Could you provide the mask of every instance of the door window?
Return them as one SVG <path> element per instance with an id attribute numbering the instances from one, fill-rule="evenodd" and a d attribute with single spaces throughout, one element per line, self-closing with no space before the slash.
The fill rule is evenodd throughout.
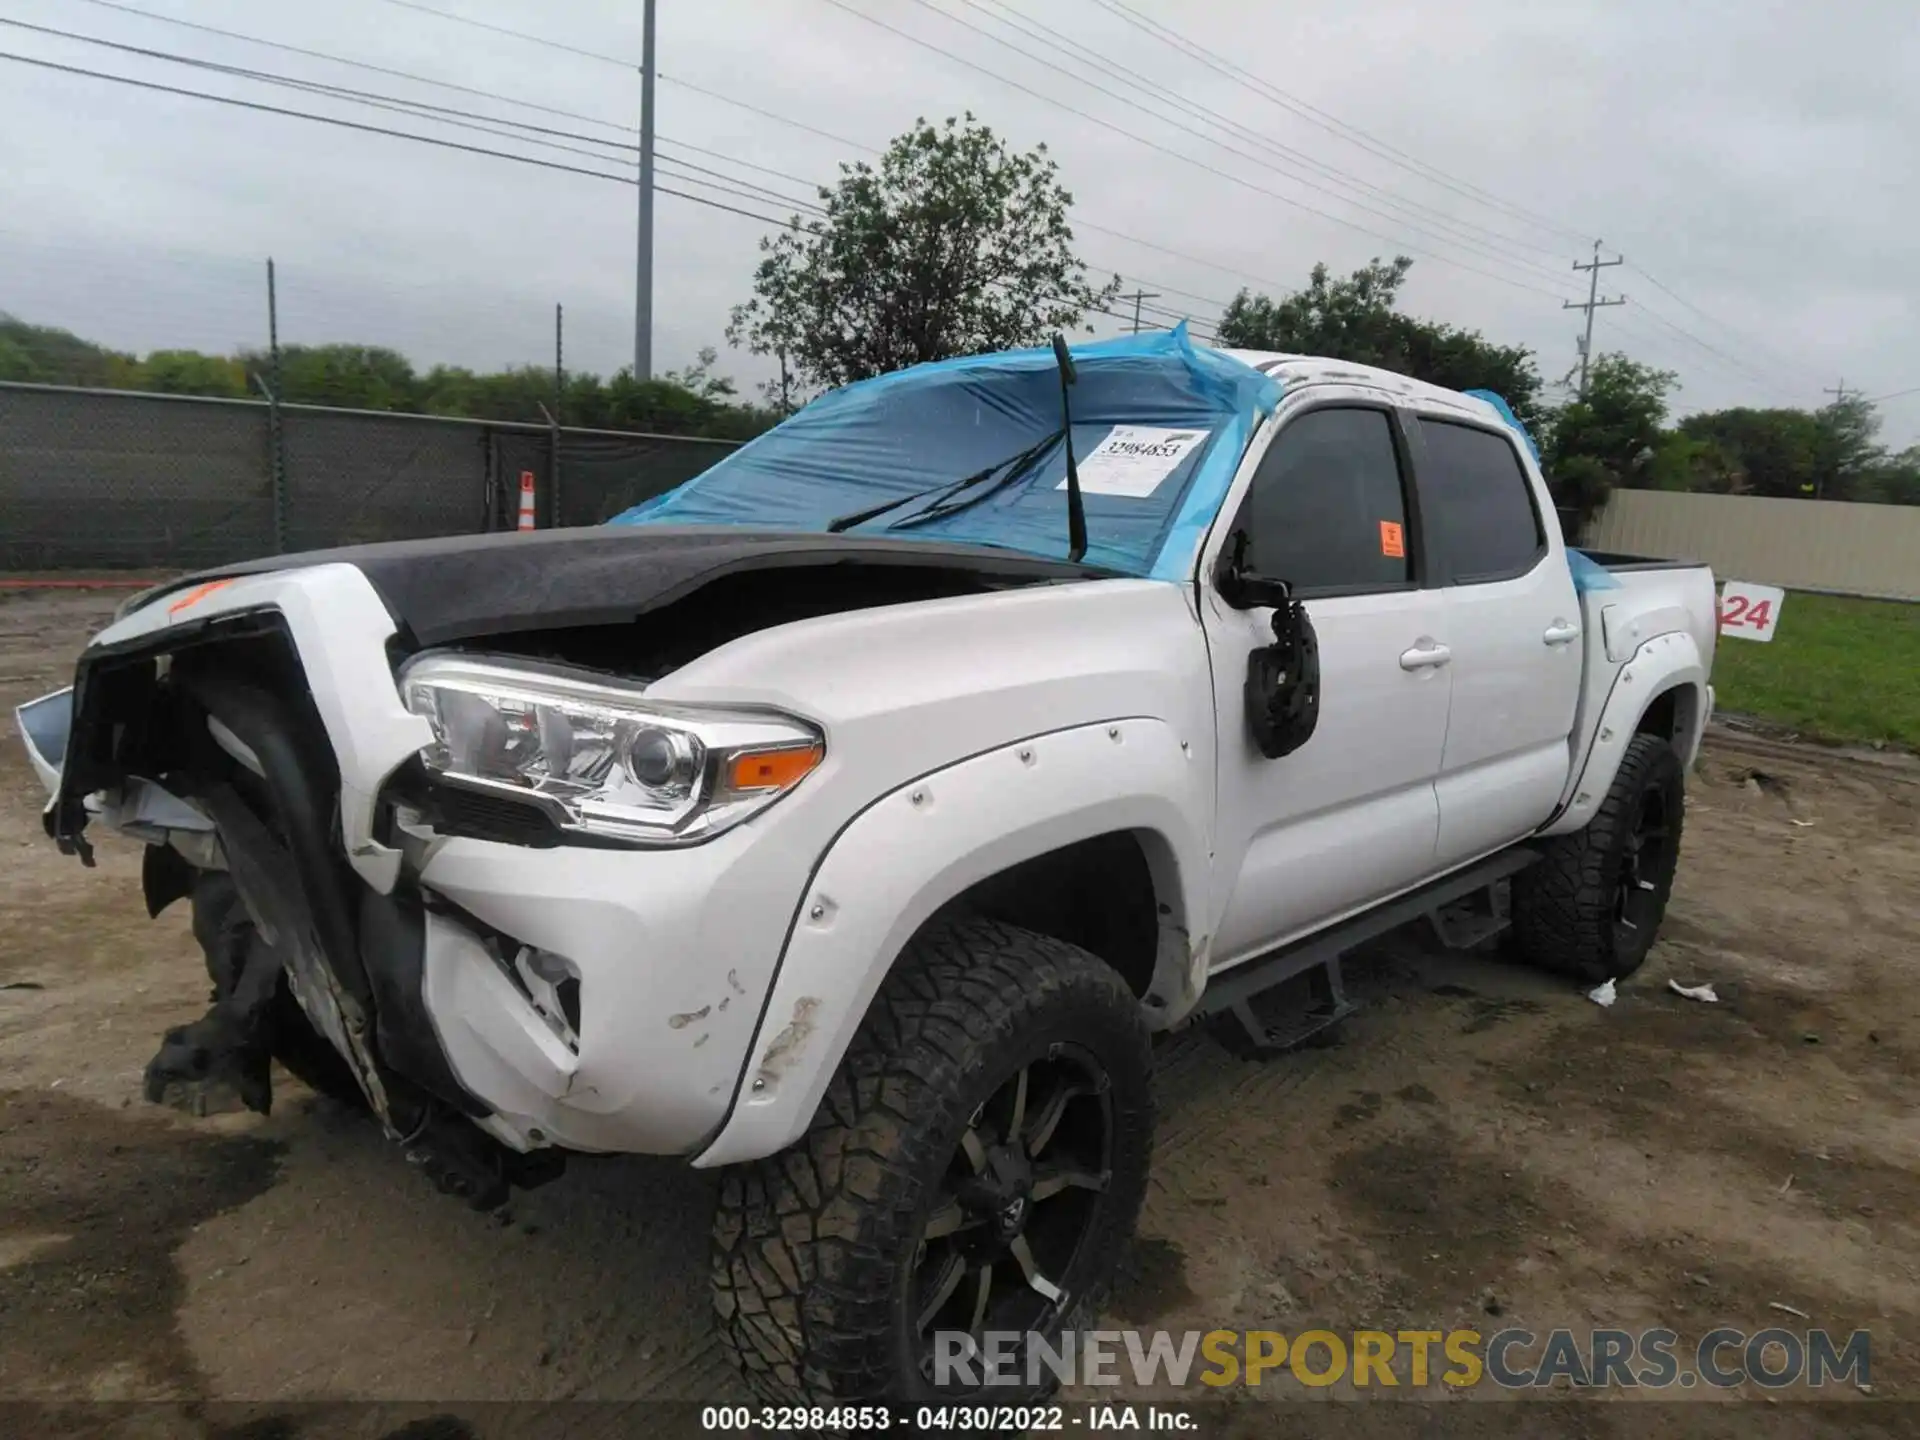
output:
<path id="1" fill-rule="evenodd" d="M 1357 592 L 1398 588 L 1411 583 L 1412 537 L 1409 532 L 1401 471 L 1391 418 L 1384 410 L 1355 407 L 1314 409 L 1287 422 L 1268 448 L 1253 479 L 1237 525 L 1249 533 L 1249 564 L 1257 574 L 1288 581 L 1298 593 Z"/>
<path id="2" fill-rule="evenodd" d="M 1423 506 L 1440 576 L 1456 583 L 1476 583 L 1516 577 L 1529 571 L 1547 546 L 1530 484 L 1511 440 L 1507 436 L 1471 426 L 1422 418 L 1418 423 L 1422 442 L 1419 475 Z"/>

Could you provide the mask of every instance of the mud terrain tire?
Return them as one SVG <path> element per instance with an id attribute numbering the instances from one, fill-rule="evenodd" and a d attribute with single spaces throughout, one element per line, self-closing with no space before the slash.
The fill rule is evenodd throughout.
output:
<path id="1" fill-rule="evenodd" d="M 995 921 L 939 918 L 910 942 L 878 993 L 803 1138 L 780 1154 L 725 1172 L 712 1232 L 712 1283 L 721 1343 L 758 1397 L 773 1403 L 872 1402 L 907 1405 L 984 1391 L 965 1384 L 936 1389 L 928 1360 L 933 1330 L 1033 1329 L 1050 1338 L 1094 1324 L 1144 1196 L 1153 1125 L 1149 1037 L 1138 1001 L 1109 966 L 1070 944 Z M 1053 1378 L 1042 1366 L 1040 1386 L 993 1385 L 994 1403 L 1016 1403 L 1045 1395 Z M 983 1287 L 964 1266 L 987 1254 L 997 1278 Z M 1053 1299 L 1030 1276 L 1057 1265 L 1043 1280 L 1061 1293 Z"/>
<path id="2" fill-rule="evenodd" d="M 1543 858 L 1514 878 L 1512 911 L 1516 949 L 1524 961 L 1590 984 L 1627 977 L 1640 967 L 1653 943 L 1668 902 L 1676 870 L 1684 812 L 1684 777 L 1679 759 L 1665 738 L 1643 734 L 1632 737 L 1606 797 L 1585 829 L 1546 841 Z"/>

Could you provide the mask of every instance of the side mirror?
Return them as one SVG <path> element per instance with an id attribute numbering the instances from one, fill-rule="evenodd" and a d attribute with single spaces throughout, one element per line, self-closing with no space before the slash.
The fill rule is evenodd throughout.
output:
<path id="1" fill-rule="evenodd" d="M 1246 529 L 1236 529 L 1229 537 L 1217 568 L 1216 587 L 1225 603 L 1237 610 L 1284 607 L 1292 597 L 1290 587 L 1285 581 L 1259 575 L 1253 569 L 1249 557 L 1250 537 Z"/>
<path id="2" fill-rule="evenodd" d="M 1249 652 L 1243 699 L 1250 735 L 1259 751 L 1268 758 L 1280 758 L 1303 747 L 1317 727 L 1320 676 L 1316 633 L 1306 610 L 1285 581 L 1252 573 L 1247 563 L 1249 536 L 1241 529 L 1231 536 L 1216 582 L 1224 602 L 1239 610 L 1272 607 L 1271 626 L 1274 643 Z"/>

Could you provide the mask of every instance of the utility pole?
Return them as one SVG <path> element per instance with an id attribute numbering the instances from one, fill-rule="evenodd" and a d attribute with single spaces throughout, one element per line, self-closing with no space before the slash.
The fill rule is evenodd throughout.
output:
<path id="1" fill-rule="evenodd" d="M 634 376 L 639 382 L 652 379 L 654 151 L 655 142 L 656 0 L 644 0 L 638 217 Z"/>
<path id="2" fill-rule="evenodd" d="M 1627 303 L 1624 296 L 1607 299 L 1599 298 L 1597 287 L 1599 270 L 1624 264 L 1623 256 L 1604 261 L 1600 259 L 1602 241 L 1595 239 L 1591 263 L 1574 262 L 1572 268 L 1576 271 L 1587 271 L 1591 276 L 1588 302 L 1563 302 L 1563 309 L 1582 309 L 1586 316 L 1585 331 L 1579 342 L 1580 361 L 1578 397 L 1583 401 L 1587 395 L 1594 316 L 1596 309 Z"/>
<path id="3" fill-rule="evenodd" d="M 1142 328 L 1141 307 L 1143 301 L 1147 299 L 1163 298 L 1158 292 L 1148 292 L 1138 290 L 1129 294 L 1123 294 L 1115 298 L 1133 301 L 1134 309 L 1131 333 L 1138 334 Z"/>
<path id="4" fill-rule="evenodd" d="M 1834 396 L 1832 408 L 1836 408 L 1846 403 L 1849 397 L 1860 397 L 1864 392 L 1848 389 L 1842 376 L 1836 386 L 1824 388 L 1822 393 Z M 1815 500 L 1824 499 L 1825 486 L 1824 463 L 1815 473 L 1812 487 L 1802 487 L 1804 491 L 1810 488 Z"/>

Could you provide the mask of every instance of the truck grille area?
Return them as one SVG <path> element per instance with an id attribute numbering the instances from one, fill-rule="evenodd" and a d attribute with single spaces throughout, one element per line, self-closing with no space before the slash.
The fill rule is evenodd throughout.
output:
<path id="1" fill-rule="evenodd" d="M 537 848 L 550 848 L 561 844 L 562 834 L 550 816 L 539 807 L 507 796 L 495 795 L 454 785 L 442 784 L 434 786 L 425 795 L 423 806 L 433 827 L 445 834 Z"/>
<path id="2" fill-rule="evenodd" d="M 438 1112 L 482 1117 L 490 1111 L 455 1078 L 433 1029 L 423 996 L 424 934 L 418 894 L 376 892 L 348 865 L 339 832 L 339 777 L 331 741 L 316 709 L 293 641 L 277 612 L 256 612 L 154 636 L 121 649 L 88 652 L 76 677 L 73 736 L 51 827 L 67 847 L 84 851 L 85 796 L 136 776 L 153 781 L 213 818 L 224 862 L 265 937 L 260 973 L 239 976 L 204 1020 L 173 1033 L 149 1073 L 149 1086 L 206 1071 L 220 1047 L 259 1050 L 255 1013 L 279 986 L 287 985 L 317 1032 L 339 1053 L 390 1134 L 420 1134 Z M 190 873 L 149 897 L 152 912 L 195 889 Z M 184 1048 L 174 1037 L 192 1031 Z"/>

